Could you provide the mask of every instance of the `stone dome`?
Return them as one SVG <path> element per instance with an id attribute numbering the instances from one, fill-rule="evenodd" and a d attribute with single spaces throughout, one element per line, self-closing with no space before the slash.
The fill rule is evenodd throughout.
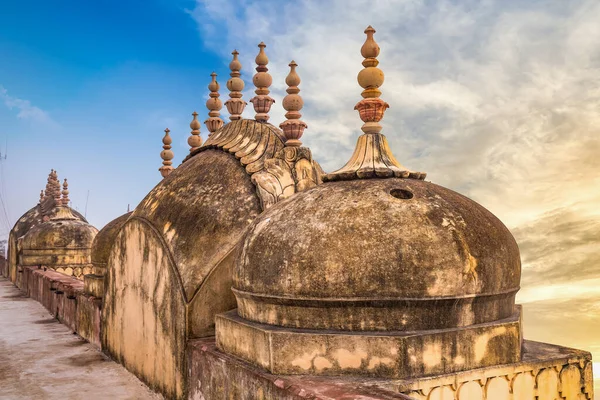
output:
<path id="1" fill-rule="evenodd" d="M 132 213 L 133 212 L 127 212 L 127 213 L 107 223 L 98 233 L 95 237 L 91 249 L 91 261 L 94 266 L 100 268 L 106 268 L 106 266 L 112 246 L 120 228 L 122 227 Z"/>
<path id="2" fill-rule="evenodd" d="M 9 274 L 13 275 L 8 277 L 14 281 L 16 278 L 16 265 L 18 261 L 17 243 L 18 239 L 22 237 L 30 231 L 34 227 L 42 223 L 42 208 L 39 203 L 26 212 L 19 218 L 10 232 L 9 237 L 9 247 L 8 251 L 9 269 Z M 87 222 L 87 220 L 78 212 L 76 210 L 70 209 L 73 216 L 82 221 Z"/>
<path id="3" fill-rule="evenodd" d="M 96 228 L 89 224 L 80 220 L 51 220 L 36 226 L 30 230 L 23 240 L 23 250 L 46 250 L 62 248 L 71 249 L 91 248 L 92 243 L 98 231 Z"/>
<path id="4" fill-rule="evenodd" d="M 257 218 L 248 232 L 234 274 L 234 292 L 237 298 L 239 315 L 248 320 L 287 327 L 360 331 L 409 331 L 460 327 L 504 319 L 514 314 L 514 301 L 520 280 L 520 258 L 518 246 L 507 228 L 492 214 L 479 204 L 451 190 L 422 180 L 392 178 L 388 179 L 361 179 L 325 183 L 277 204 Z"/>
<path id="5" fill-rule="evenodd" d="M 95 227 L 79 219 L 73 215 L 68 207 L 57 207 L 50 220 L 39 224 L 30 229 L 27 234 L 23 237 L 22 246 L 21 264 L 25 266 L 46 266 L 64 274 L 80 277 L 85 274 L 91 272 L 91 265 L 90 252 L 93 241 L 98 231 Z"/>

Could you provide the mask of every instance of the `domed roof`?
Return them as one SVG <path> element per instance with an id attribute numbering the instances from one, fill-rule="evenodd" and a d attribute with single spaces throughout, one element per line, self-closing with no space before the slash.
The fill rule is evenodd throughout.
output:
<path id="1" fill-rule="evenodd" d="M 475 202 L 449 189 L 422 180 L 391 178 L 328 182 L 277 204 L 256 219 L 248 233 L 234 276 L 234 292 L 238 300 L 238 314 L 244 318 L 263 323 L 304 328 L 355 330 L 419 330 L 463 326 L 506 318 L 512 314 L 520 279 L 520 258 L 517 244 L 507 228 L 491 213 Z"/>
<path id="2" fill-rule="evenodd" d="M 213 268 L 230 253 L 239 242 L 247 227 L 262 211 L 256 188 L 251 179 L 253 173 L 263 170 L 265 161 L 283 147 L 280 131 L 272 125 L 250 120 L 239 120 L 230 122 L 210 136 L 204 146 L 194 151 L 175 169 L 152 190 L 133 212 L 131 219 L 141 219 L 152 224 L 160 233 L 172 255 L 182 283 L 186 297 L 189 301 Z"/>
<path id="3" fill-rule="evenodd" d="M 34 226 L 42 222 L 42 212 L 40 204 L 37 204 L 22 215 L 17 221 L 11 231 L 15 238 L 19 238 L 25 234 Z M 73 209 L 71 209 L 71 213 L 78 219 L 82 221 L 87 222 L 87 220 L 80 213 Z"/>
<path id="4" fill-rule="evenodd" d="M 111 248 L 118 233 L 120 228 L 121 228 L 133 212 L 129 212 L 111 221 L 102 228 L 95 237 L 95 238 L 92 244 L 91 253 L 91 262 L 96 265 L 105 266 L 108 260 Z"/>
<path id="5" fill-rule="evenodd" d="M 29 230 L 23 239 L 22 250 L 40 250 L 63 249 L 89 249 L 98 231 L 95 227 L 70 215 L 70 210 L 63 209 L 59 207 L 59 212 L 51 219 L 35 226 Z"/>

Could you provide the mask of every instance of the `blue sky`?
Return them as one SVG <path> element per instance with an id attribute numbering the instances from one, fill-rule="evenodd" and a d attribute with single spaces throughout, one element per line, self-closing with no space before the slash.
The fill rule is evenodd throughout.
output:
<path id="1" fill-rule="evenodd" d="M 0 148 L 8 138 L 8 158 L 2 162 L 2 195 L 11 223 L 36 203 L 51 167 L 69 179 L 73 206 L 83 212 L 89 190 L 88 219 L 98 228 L 140 202 L 159 179 L 161 140 L 165 126 L 171 129 L 176 166 L 186 153 L 192 111 L 197 110 L 203 122 L 211 71 L 218 72 L 222 99 L 227 100 L 226 85 L 231 50 L 240 50 L 245 101 L 251 97 L 253 64 L 258 42 L 265 41 L 273 82 L 271 95 L 276 101 L 269 121 L 276 125 L 283 121 L 282 103 L 289 60 L 297 61 L 304 101 L 303 120 L 309 125 L 302 139 L 327 172 L 343 165 L 352 152 L 361 123 L 352 106 L 361 98 L 355 75 L 362 69 L 360 51 L 366 25 L 373 25 L 381 48 L 380 67 L 386 74 L 382 98 L 391 105 L 382 123 L 396 158 L 410 169 L 427 172 L 430 180 L 471 197 L 496 214 L 512 231 L 520 246 L 523 263 L 522 289 L 517 300 L 525 305 L 525 337 L 587 349 L 600 358 L 600 263 L 600 100 L 600 3 L 596 0 L 385 0 L 305 0 L 301 1 L 259 0 L 117 1 L 4 2 L 0 16 Z M 9 227 L 0 215 L 0 239 Z M 248 106 L 243 116 L 251 118 L 253 113 Z"/>
<path id="2" fill-rule="evenodd" d="M 129 202 L 133 208 L 158 181 L 162 132 L 167 125 L 173 132 L 176 159 L 180 160 L 187 151 L 188 115 L 196 109 L 202 114 L 210 71 L 223 62 L 214 52 L 205 50 L 196 22 L 185 12 L 194 2 L 120 2 L 114 1 L 92 2 L 69 1 L 53 2 L 5 2 L 0 18 L 0 82 L 11 105 L 0 105 L 0 146 L 3 150 L 8 139 L 8 157 L 3 163 L 6 204 L 11 224 L 27 209 L 34 205 L 51 167 L 57 169 L 61 178 L 68 177 L 73 205 L 83 211 L 89 189 L 88 215 L 91 222 L 100 227 L 126 209 Z M 0 236 L 6 233 L 6 224 L 0 224 Z"/>

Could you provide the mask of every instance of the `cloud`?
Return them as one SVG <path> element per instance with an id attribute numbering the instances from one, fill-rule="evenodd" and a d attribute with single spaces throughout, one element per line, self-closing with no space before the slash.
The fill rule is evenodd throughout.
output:
<path id="1" fill-rule="evenodd" d="M 47 112 L 31 104 L 30 101 L 14 97 L 9 95 L 7 90 L 0 84 L 0 98 L 10 110 L 16 109 L 18 111 L 17 118 L 25 120 L 32 120 L 36 122 L 50 123 L 54 124 L 54 121 L 52 120 Z"/>

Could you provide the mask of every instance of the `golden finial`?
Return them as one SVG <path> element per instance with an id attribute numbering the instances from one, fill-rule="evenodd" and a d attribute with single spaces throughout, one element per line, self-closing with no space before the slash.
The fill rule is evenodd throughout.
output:
<path id="1" fill-rule="evenodd" d="M 253 104 L 256 113 L 255 118 L 258 121 L 263 122 L 267 122 L 269 118 L 268 114 L 272 105 L 275 101 L 269 95 L 270 91 L 269 88 L 272 83 L 272 78 L 268 71 L 267 65 L 269 61 L 267 56 L 264 50 L 266 46 L 262 41 L 258 46 L 260 48 L 259 53 L 255 59 L 257 65 L 256 69 L 257 73 L 253 76 L 253 82 L 256 88 L 255 92 L 256 96 L 249 101 Z"/>
<path id="2" fill-rule="evenodd" d="M 247 103 L 242 98 L 242 92 L 245 86 L 244 81 L 240 78 L 241 74 L 240 71 L 242 66 L 238 58 L 239 53 L 235 49 L 232 53 L 233 59 L 229 65 L 231 72 L 230 74 L 231 78 L 227 81 L 226 85 L 230 92 L 229 97 L 231 98 L 224 103 L 230 115 L 229 119 L 233 121 L 241 119 L 241 115 Z"/>
<path id="3" fill-rule="evenodd" d="M 62 198 L 62 206 L 64 207 L 68 207 L 70 199 L 69 198 L 68 183 L 66 178 L 65 178 L 63 183 Z"/>
<path id="4" fill-rule="evenodd" d="M 389 147 L 386 137 L 380 133 L 382 129 L 380 123 L 385 111 L 389 106 L 386 102 L 379 98 L 381 94 L 380 88 L 384 81 L 384 73 L 377 67 L 379 63 L 377 59 L 380 49 L 374 38 L 375 29 L 370 26 L 364 32 L 367 38 L 361 49 L 361 53 L 364 58 L 362 64 L 365 68 L 358 73 L 358 83 L 363 89 L 362 94 L 363 100 L 357 103 L 355 107 L 364 123 L 361 129 L 365 133 L 358 138 L 354 153 L 345 166 L 334 172 L 323 176 L 324 181 L 348 180 L 357 179 L 399 177 L 397 178 L 425 179 L 426 173 L 409 171 L 395 159 Z"/>
<path id="5" fill-rule="evenodd" d="M 160 154 L 160 155 L 163 160 L 162 164 L 164 165 L 159 168 L 160 172 L 163 178 L 167 177 L 171 173 L 174 168 L 172 166 L 172 160 L 174 157 L 173 151 L 171 149 L 172 139 L 169 135 L 170 131 L 167 127 L 165 130 L 165 135 L 162 140 L 163 144 L 163 149 Z M 192 136 L 188 142 L 193 138 Z M 194 115 L 194 121 L 196 118 Z"/>
<path id="6" fill-rule="evenodd" d="M 190 124 L 191 131 L 191 135 L 188 139 L 188 143 L 190 147 L 190 153 L 200 147 L 202 143 L 202 139 L 200 136 L 200 130 L 201 124 L 197 119 L 198 113 L 194 111 L 192 114 L 194 118 Z"/>
<path id="7" fill-rule="evenodd" d="M 289 94 L 284 97 L 282 104 L 285 110 L 287 111 L 285 115 L 287 120 L 279 125 L 283 131 L 285 138 L 285 146 L 299 147 L 303 143 L 299 140 L 302 136 L 303 132 L 307 127 L 306 123 L 300 120 L 301 114 L 299 111 L 303 108 L 303 98 L 298 94 L 301 90 L 297 87 L 300 84 L 301 80 L 296 71 L 297 64 L 292 60 L 290 64 L 290 71 L 285 81 L 288 86 L 286 92 Z"/>
<path id="8" fill-rule="evenodd" d="M 214 72 L 211 73 L 212 80 L 208 86 L 208 88 L 210 91 L 209 98 L 206 103 L 206 106 L 209 111 L 209 118 L 204 122 L 209 132 L 208 136 L 209 136 L 224 125 L 224 121 L 220 117 L 220 111 L 222 107 L 222 103 L 220 99 L 219 100 L 220 95 L 218 91 L 220 87 L 216 80 L 217 74 Z"/>

